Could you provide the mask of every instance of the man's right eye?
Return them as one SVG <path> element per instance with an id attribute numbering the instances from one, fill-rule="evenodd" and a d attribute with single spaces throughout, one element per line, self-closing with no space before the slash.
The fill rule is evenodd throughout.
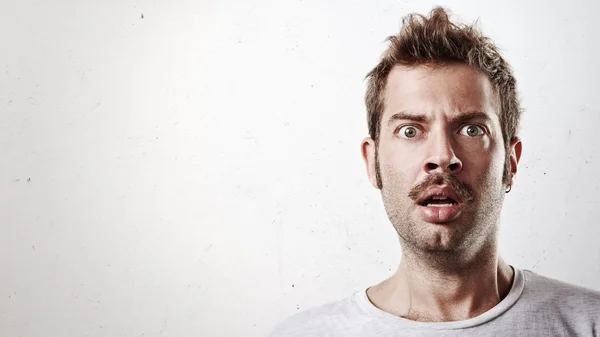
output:
<path id="1" fill-rule="evenodd" d="M 420 130 L 413 126 L 408 125 L 402 127 L 398 130 L 397 134 L 404 138 L 410 139 L 420 135 Z"/>

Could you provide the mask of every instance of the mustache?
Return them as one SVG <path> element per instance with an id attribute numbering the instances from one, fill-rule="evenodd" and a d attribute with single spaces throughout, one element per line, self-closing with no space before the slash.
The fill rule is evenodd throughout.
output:
<path id="1" fill-rule="evenodd" d="M 441 185 L 446 185 L 454 191 L 461 200 L 461 201 L 466 203 L 472 201 L 474 198 L 474 194 L 471 188 L 470 188 L 465 184 L 459 181 L 457 177 L 449 173 L 446 172 L 427 176 L 424 180 L 413 187 L 410 191 L 408 196 L 416 202 L 423 193 L 432 186 Z"/>

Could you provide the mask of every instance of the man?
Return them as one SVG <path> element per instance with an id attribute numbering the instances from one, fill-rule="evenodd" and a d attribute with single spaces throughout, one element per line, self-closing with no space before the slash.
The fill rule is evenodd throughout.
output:
<path id="1" fill-rule="evenodd" d="M 500 258 L 498 251 L 498 228 L 503 199 L 513 185 L 523 145 L 517 134 L 521 112 L 512 71 L 491 40 L 484 36 L 474 27 L 452 23 L 444 9 L 435 7 L 428 17 L 415 14 L 407 16 L 399 35 L 390 37 L 390 45 L 380 62 L 368 75 L 367 101 L 369 136 L 362 141 L 362 152 L 371 184 L 380 190 L 388 217 L 399 235 L 403 256 L 397 271 L 388 279 L 346 299 L 297 314 L 278 326 L 272 336 L 535 336 L 600 336 L 600 292 L 567 284 L 510 266 Z"/>

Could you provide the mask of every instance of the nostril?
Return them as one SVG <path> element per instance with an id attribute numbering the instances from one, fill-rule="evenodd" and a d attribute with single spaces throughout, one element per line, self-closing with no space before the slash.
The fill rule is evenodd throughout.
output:
<path id="1" fill-rule="evenodd" d="M 427 165 L 426 165 L 428 170 L 434 170 L 439 167 L 438 166 L 438 165 L 434 163 L 427 163 Z"/>
<path id="2" fill-rule="evenodd" d="M 448 166 L 448 167 L 450 171 L 455 171 L 459 169 L 460 169 L 460 164 L 458 163 L 453 163 Z"/>

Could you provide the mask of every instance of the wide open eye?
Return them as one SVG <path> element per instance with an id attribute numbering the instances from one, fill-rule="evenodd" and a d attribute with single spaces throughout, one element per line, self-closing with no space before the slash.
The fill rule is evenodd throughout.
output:
<path id="1" fill-rule="evenodd" d="M 477 125 L 466 125 L 460 130 L 460 134 L 471 137 L 476 137 L 485 134 L 485 130 L 481 127 Z"/>
<path id="2" fill-rule="evenodd" d="M 400 128 L 397 133 L 402 137 L 408 139 L 413 138 L 421 134 L 421 131 L 417 128 L 413 126 L 409 125 Z"/>

